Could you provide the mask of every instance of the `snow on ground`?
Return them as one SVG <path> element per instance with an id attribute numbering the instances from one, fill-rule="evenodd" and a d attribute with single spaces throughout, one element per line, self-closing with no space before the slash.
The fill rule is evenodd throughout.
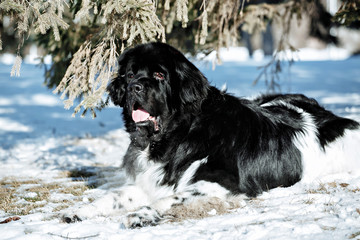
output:
<path id="1" fill-rule="evenodd" d="M 104 192 L 122 184 L 125 178 L 119 166 L 129 143 L 128 135 L 124 132 L 119 108 L 109 107 L 98 114 L 96 119 L 71 117 L 72 112 L 64 110 L 60 99 L 42 85 L 43 79 L 43 71 L 35 66 L 23 64 L 20 78 L 9 78 L 11 65 L 0 65 L 0 155 L 0 208 L 0 221 L 13 216 L 20 216 L 20 220 L 0 225 L 0 239 L 156 239 L 339 239 L 360 239 L 360 171 L 327 176 L 309 185 L 299 183 L 291 187 L 274 189 L 253 199 L 240 202 L 241 207 L 225 215 L 218 215 L 212 210 L 214 216 L 198 220 L 188 220 L 178 223 L 166 223 L 159 226 L 131 230 L 122 228 L 121 216 L 107 217 L 99 217 L 72 224 L 61 223 L 58 217 L 65 207 L 75 208 L 97 198 Z M 317 99 L 328 108 L 340 115 L 360 120 L 360 57 L 354 57 L 340 61 L 318 61 L 296 62 L 289 72 L 285 71 L 286 80 L 281 81 L 282 92 L 301 92 Z M 240 62 L 226 61 L 213 71 L 210 64 L 201 63 L 197 64 L 213 84 L 220 88 L 226 83 L 229 92 L 239 96 L 251 97 L 267 91 L 263 80 L 253 87 L 252 82 L 259 72 L 256 67 L 262 65 L 267 61 L 260 62 L 249 60 Z M 83 176 L 93 188 L 87 190 L 79 187 Z M 27 212 L 24 216 L 24 206 L 34 206 Z M 15 198 L 15 209 L 8 211 Z M 86 174 L 70 175 L 77 172 Z"/>

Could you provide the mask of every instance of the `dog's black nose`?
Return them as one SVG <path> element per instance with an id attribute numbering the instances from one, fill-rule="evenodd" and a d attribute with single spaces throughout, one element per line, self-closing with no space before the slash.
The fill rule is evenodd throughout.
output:
<path id="1" fill-rule="evenodd" d="M 142 85 L 139 83 L 131 83 L 130 85 L 129 83 L 129 88 L 132 92 L 137 93 L 139 93 L 143 91 L 143 85 Z"/>

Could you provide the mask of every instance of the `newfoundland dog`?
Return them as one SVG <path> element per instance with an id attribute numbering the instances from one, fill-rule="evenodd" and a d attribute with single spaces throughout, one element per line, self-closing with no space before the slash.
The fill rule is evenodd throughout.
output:
<path id="1" fill-rule="evenodd" d="M 273 95 L 265 95 L 252 100 L 235 97 L 210 85 L 205 76 L 180 52 L 167 44 L 159 43 L 151 43 L 137 46 L 124 52 L 120 57 L 118 75 L 108 86 L 109 95 L 113 103 L 123 108 L 123 114 L 126 130 L 130 134 L 131 142 L 123 161 L 123 166 L 132 182 L 118 192 L 97 201 L 84 211 L 87 215 L 98 214 L 101 205 L 101 214 L 112 214 L 123 211 L 126 215 L 125 225 L 129 227 L 140 227 L 159 223 L 165 214 L 175 206 L 184 205 L 197 199 L 215 197 L 219 199 L 241 194 L 252 197 L 273 188 L 290 186 L 300 181 L 310 181 L 322 174 L 330 173 L 334 170 L 346 170 L 359 165 L 360 157 L 359 151 L 353 151 L 359 147 L 353 138 L 359 138 L 360 128 L 358 122 L 337 116 L 321 107 L 316 101 L 299 94 Z"/>

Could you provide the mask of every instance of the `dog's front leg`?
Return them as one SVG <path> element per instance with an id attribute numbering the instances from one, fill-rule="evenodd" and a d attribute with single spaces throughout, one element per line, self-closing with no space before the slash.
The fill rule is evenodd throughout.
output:
<path id="1" fill-rule="evenodd" d="M 149 226 L 154 226 L 168 219 L 163 215 L 174 206 L 180 205 L 186 202 L 192 196 L 192 192 L 182 192 L 168 197 L 162 198 L 149 205 L 144 206 L 133 212 L 127 214 L 126 220 L 123 224 L 128 228 L 133 228 Z"/>
<path id="2" fill-rule="evenodd" d="M 71 214 L 66 213 L 62 217 L 62 222 L 70 223 L 80 221 L 87 219 L 93 218 L 97 216 L 111 216 L 123 214 L 136 210 L 143 206 L 148 206 L 150 202 L 147 196 L 142 189 L 134 185 L 128 185 L 121 188 L 117 191 L 108 192 L 98 199 L 93 202 L 82 207 L 77 210 L 71 212 Z"/>
<path id="3" fill-rule="evenodd" d="M 172 210 L 183 207 L 187 208 L 188 204 L 200 202 L 205 203 L 215 198 L 222 201 L 226 200 L 229 194 L 229 191 L 218 184 L 205 181 L 200 181 L 193 184 L 189 185 L 181 191 L 176 191 L 173 195 L 159 199 L 147 206 L 143 207 L 136 211 L 128 214 L 124 225 L 129 228 L 132 228 L 148 226 L 153 226 L 158 224 L 169 219 L 168 215 Z"/>

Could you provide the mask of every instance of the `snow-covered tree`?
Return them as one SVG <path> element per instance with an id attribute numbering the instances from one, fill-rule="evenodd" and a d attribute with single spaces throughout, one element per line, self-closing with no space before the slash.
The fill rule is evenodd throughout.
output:
<path id="1" fill-rule="evenodd" d="M 75 108 L 74 115 L 83 108 L 85 112 L 90 109 L 95 116 L 95 109 L 102 108 L 105 104 L 103 98 L 108 82 L 116 72 L 117 57 L 125 49 L 139 43 L 154 41 L 168 42 L 185 51 L 194 53 L 201 52 L 206 53 L 236 44 L 240 39 L 240 29 L 251 34 L 257 31 L 265 30 L 269 21 L 276 21 L 281 27 L 282 35 L 272 61 L 269 65 L 273 67 L 272 71 L 276 73 L 280 70 L 279 60 L 276 53 L 285 49 L 295 49 L 288 40 L 291 19 L 295 18 L 300 19 L 306 14 L 315 19 L 315 24 L 321 24 L 316 18 L 319 9 L 324 10 L 319 0 L 314 1 L 303 0 L 270 1 L 248 0 L 92 0 L 0 0 L 0 22 L 4 16 L 9 17 L 15 26 L 17 37 L 19 41 L 16 59 L 10 75 L 19 75 L 22 58 L 20 52 L 25 40 L 30 37 L 34 36 L 35 40 L 46 52 L 52 56 L 53 64 L 45 70 L 46 84 L 50 87 L 56 86 L 55 93 L 62 93 L 62 98 L 66 98 L 65 107 L 69 108 L 74 105 L 74 100 L 80 96 L 82 100 Z M 358 0 L 344 0 L 341 7 L 333 19 L 339 23 L 346 24 L 360 20 L 360 4 Z M 3 45 L 0 31 L 0 51 Z M 318 35 L 322 32 L 313 32 Z"/>

